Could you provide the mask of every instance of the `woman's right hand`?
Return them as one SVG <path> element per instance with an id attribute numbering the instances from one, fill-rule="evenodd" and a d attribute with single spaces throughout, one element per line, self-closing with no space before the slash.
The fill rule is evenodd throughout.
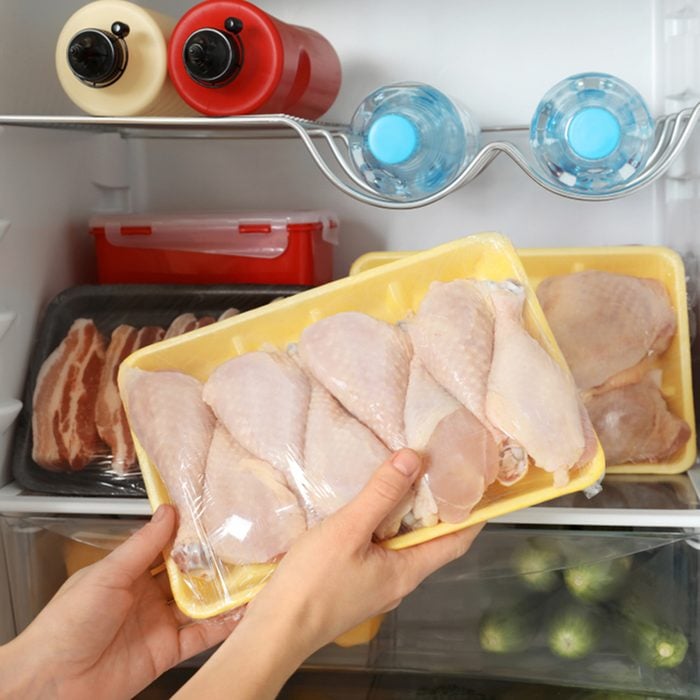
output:
<path id="1" fill-rule="evenodd" d="M 342 509 L 298 538 L 260 594 L 249 605 L 245 617 L 236 630 L 207 663 L 181 691 L 183 697 L 274 698 L 286 680 L 310 654 L 368 618 L 393 609 L 428 575 L 466 552 L 481 529 L 479 525 L 399 551 L 390 550 L 373 541 L 373 532 L 398 504 L 409 490 L 421 471 L 421 460 L 414 451 L 403 449 L 380 467 L 359 495 Z"/>

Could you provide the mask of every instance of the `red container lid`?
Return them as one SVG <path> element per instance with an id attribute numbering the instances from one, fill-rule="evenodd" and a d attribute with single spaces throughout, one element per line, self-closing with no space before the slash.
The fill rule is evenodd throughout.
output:
<path id="1" fill-rule="evenodd" d="M 190 214 L 129 214 L 97 215 L 91 218 L 89 224 L 91 231 L 103 230 L 107 240 L 111 245 L 119 247 L 172 250 L 269 259 L 279 257 L 287 250 L 290 233 L 322 231 L 323 240 L 334 245 L 338 245 L 338 219 L 334 213 L 327 211 L 290 211 L 284 212 L 240 211 L 233 212 Z"/>

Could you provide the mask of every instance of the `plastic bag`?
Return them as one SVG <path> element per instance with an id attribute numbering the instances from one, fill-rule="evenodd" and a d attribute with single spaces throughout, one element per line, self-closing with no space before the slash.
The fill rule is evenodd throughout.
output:
<path id="1" fill-rule="evenodd" d="M 425 473 L 412 492 L 375 532 L 390 547 L 408 546 L 559 495 L 587 487 L 602 474 L 603 459 L 573 383 L 510 244 L 501 236 L 483 235 L 446 245 L 366 276 L 341 281 L 195 333 L 180 341 L 141 350 L 122 364 L 119 382 L 153 506 L 171 500 L 180 512 L 180 529 L 168 561 L 177 603 L 192 617 L 205 617 L 250 600 L 297 535 L 351 500 L 392 451 L 408 445 L 424 454 Z M 458 375 L 456 384 L 445 386 L 449 374 Z M 486 345 L 470 346 L 478 335 Z"/>

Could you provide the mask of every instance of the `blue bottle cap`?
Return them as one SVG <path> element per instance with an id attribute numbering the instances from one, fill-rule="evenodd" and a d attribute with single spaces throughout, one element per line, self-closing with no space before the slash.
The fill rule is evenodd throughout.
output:
<path id="1" fill-rule="evenodd" d="M 584 159 L 595 160 L 604 158 L 611 154 L 619 145 L 622 131 L 620 124 L 616 117 L 606 109 L 599 107 L 586 107 L 577 112 L 571 120 L 568 126 L 566 136 L 569 145 L 577 155 Z"/>
<path id="2" fill-rule="evenodd" d="M 368 147 L 373 156 L 379 161 L 389 165 L 404 162 L 414 153 L 418 145 L 418 133 L 414 124 L 407 118 L 399 114 L 387 114 L 377 118 L 370 126 L 368 134 Z"/>

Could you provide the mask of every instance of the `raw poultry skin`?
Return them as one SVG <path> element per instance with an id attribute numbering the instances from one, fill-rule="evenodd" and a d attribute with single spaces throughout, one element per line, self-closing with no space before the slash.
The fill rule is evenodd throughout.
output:
<path id="1" fill-rule="evenodd" d="M 499 464 L 498 448 L 490 433 L 478 419 L 436 382 L 415 354 L 411 362 L 410 376 L 405 405 L 405 423 L 407 443 L 423 455 L 425 473 L 421 480 L 412 513 L 415 525 L 421 527 L 434 525 L 439 521 L 454 523 L 466 520 L 474 507 L 481 499 L 487 487 L 495 480 Z"/>
<path id="2" fill-rule="evenodd" d="M 497 283 L 483 282 L 484 287 L 492 298 L 495 314 L 494 353 L 488 381 L 486 411 L 488 420 L 523 446 L 539 467 L 555 474 L 555 485 L 565 485 L 568 481 L 568 470 L 578 463 L 587 445 L 581 418 L 580 400 L 572 379 L 524 328 L 522 321 L 522 312 L 525 296 L 523 288 L 513 283 Z"/>
<path id="3" fill-rule="evenodd" d="M 688 424 L 669 411 L 659 386 L 659 372 L 651 372 L 639 382 L 586 398 L 586 406 L 603 448 L 608 465 L 617 465 L 629 462 L 656 462 L 668 458 L 687 442 L 691 433 Z"/>
<path id="4" fill-rule="evenodd" d="M 584 392 L 606 385 L 621 385 L 638 381 L 647 371 L 649 358 L 659 355 L 668 348 L 676 329 L 675 315 L 665 288 L 659 281 L 594 270 L 547 278 L 538 286 L 537 295 L 552 330 L 571 370 L 578 387 Z"/>
<path id="5" fill-rule="evenodd" d="M 312 505 L 314 522 L 324 519 L 335 512 L 357 495 L 376 470 L 390 455 L 390 451 L 370 430 L 347 412 L 319 382 L 311 378 L 311 395 L 306 427 L 304 458 L 304 470 L 308 483 L 308 494 Z M 399 516 L 393 535 L 397 531 L 401 520 Z"/>
<path id="6" fill-rule="evenodd" d="M 301 336 L 298 348 L 303 367 L 313 376 L 353 415 L 372 430 L 392 451 L 406 446 L 404 431 L 403 416 L 411 353 L 410 344 L 402 331 L 397 327 L 359 312 L 343 312 L 323 319 L 306 328 Z"/>
<path id="7" fill-rule="evenodd" d="M 204 486 L 203 522 L 213 553 L 225 562 L 238 565 L 269 562 L 287 551 L 293 542 L 306 528 L 305 515 L 296 497 L 288 488 L 284 475 L 268 463 L 254 457 L 232 438 L 223 425 L 217 424 L 208 454 Z"/>
<path id="8" fill-rule="evenodd" d="M 435 282 L 431 284 L 414 317 L 408 319 L 404 325 L 411 339 L 414 351 L 433 378 L 473 414 L 492 434 L 499 448 L 500 460 L 498 481 L 509 486 L 521 479 L 527 471 L 527 456 L 524 449 L 510 436 L 506 435 L 489 421 L 486 414 L 486 403 L 488 376 L 493 356 L 494 338 L 494 314 L 490 299 L 477 281 L 460 279 L 449 282 Z"/>
<path id="9" fill-rule="evenodd" d="M 210 376 L 204 387 L 204 399 L 230 433 L 247 451 L 283 472 L 289 485 L 308 509 L 312 503 L 306 488 L 303 467 L 303 457 L 307 414 L 310 397 L 310 383 L 303 371 L 293 359 L 279 352 L 255 351 L 236 357 L 219 366 Z"/>
<path id="10" fill-rule="evenodd" d="M 211 571 L 212 563 L 202 544 L 205 540 L 201 522 L 202 508 L 202 493 L 206 463 L 215 424 L 214 416 L 202 398 L 202 385 L 193 377 L 174 371 L 147 372 L 134 368 L 125 368 L 122 381 L 123 397 L 126 402 L 132 431 L 155 466 L 167 489 L 171 502 L 177 507 L 179 526 L 170 555 L 183 572 Z"/>

